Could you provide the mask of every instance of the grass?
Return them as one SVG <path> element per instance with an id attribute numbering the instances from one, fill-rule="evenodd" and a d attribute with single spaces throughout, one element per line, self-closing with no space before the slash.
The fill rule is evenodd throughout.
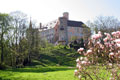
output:
<path id="1" fill-rule="evenodd" d="M 77 80 L 76 76 L 75 78 L 74 75 L 74 70 L 73 68 L 63 67 L 44 67 L 42 68 L 28 68 L 14 69 L 4 70 L 0 70 L 0 80 Z"/>
<path id="2" fill-rule="evenodd" d="M 24 68 L 12 69 L 4 70 L 0 70 L 0 80 L 78 80 L 78 78 L 74 76 L 74 72 L 75 68 L 60 66 L 60 67 L 53 66 L 45 67 L 37 66 L 39 67 L 30 67 Z M 97 67 L 101 69 L 98 71 L 97 72 L 97 76 L 102 79 L 98 79 L 97 77 L 93 76 L 95 74 L 93 74 L 90 76 L 94 79 L 92 80 L 109 80 L 110 74 L 110 73 L 105 70 L 105 67 L 99 67 L 101 66 Z M 91 66 L 88 71 L 91 73 L 93 70 L 96 71 L 96 68 L 94 68 L 98 66 Z M 81 79 L 84 80 L 84 78 Z M 91 79 L 86 79 L 89 80 Z"/>

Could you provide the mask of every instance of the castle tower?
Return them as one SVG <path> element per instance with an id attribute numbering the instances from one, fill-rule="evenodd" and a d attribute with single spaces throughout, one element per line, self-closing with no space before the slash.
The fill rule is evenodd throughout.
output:
<path id="1" fill-rule="evenodd" d="M 31 19 L 30 17 L 29 29 L 32 29 L 32 24 Z"/>
<path id="2" fill-rule="evenodd" d="M 63 17 L 67 19 L 68 21 L 69 19 L 69 13 L 68 12 L 64 12 L 63 15 Z"/>
<path id="3" fill-rule="evenodd" d="M 59 42 L 64 43 L 62 44 L 67 44 L 68 42 L 68 37 L 67 26 L 67 22 L 69 18 L 69 16 L 68 12 L 64 12 L 63 15 L 63 17 L 60 17 L 59 20 L 60 24 L 59 25 Z"/>

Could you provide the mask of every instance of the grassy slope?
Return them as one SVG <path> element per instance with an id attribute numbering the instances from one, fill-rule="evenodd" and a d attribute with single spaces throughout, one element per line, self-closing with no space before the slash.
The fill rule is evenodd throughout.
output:
<path id="1" fill-rule="evenodd" d="M 0 70 L 0 80 L 77 80 L 74 76 L 74 69 L 70 69 L 63 67 L 56 68 L 56 67 L 51 68 L 53 67 L 49 68 L 48 67 L 46 68 L 25 68 L 19 69 L 9 70 L 5 70 L 7 71 Z"/>
<path id="2" fill-rule="evenodd" d="M 65 46 L 53 46 L 55 47 L 44 48 L 42 51 L 42 48 L 40 54 L 34 54 L 33 58 L 31 59 L 33 59 L 31 65 L 32 66 L 40 65 L 43 66 L 54 66 L 58 65 L 63 66 L 75 66 L 76 64 L 75 59 L 76 61 L 76 59 L 79 55 L 74 49 L 66 48 L 63 47 Z M 35 58 L 36 57 L 38 58 Z"/>

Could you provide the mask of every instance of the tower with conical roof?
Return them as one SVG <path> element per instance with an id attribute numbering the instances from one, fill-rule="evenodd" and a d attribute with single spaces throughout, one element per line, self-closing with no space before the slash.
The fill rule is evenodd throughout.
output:
<path id="1" fill-rule="evenodd" d="M 30 18 L 29 29 L 32 29 L 32 25 L 31 16 Z"/>

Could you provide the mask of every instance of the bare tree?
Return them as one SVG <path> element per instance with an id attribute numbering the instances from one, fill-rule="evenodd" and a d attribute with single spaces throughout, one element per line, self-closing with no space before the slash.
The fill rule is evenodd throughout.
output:
<path id="1" fill-rule="evenodd" d="M 26 25 L 28 25 L 27 16 L 25 13 L 18 11 L 14 11 L 16 12 L 12 12 L 11 11 L 10 16 L 12 16 L 13 20 L 12 24 L 14 25 L 15 29 L 14 34 L 15 32 L 15 36 L 16 42 L 15 40 L 16 43 L 16 47 L 17 45 L 21 39 L 21 38 L 25 36 L 26 29 Z"/>
<path id="2" fill-rule="evenodd" d="M 95 32 L 99 30 L 103 32 L 107 32 L 110 33 L 111 31 L 115 31 L 119 29 L 120 27 L 120 21 L 116 18 L 112 16 L 100 16 L 96 18 L 97 19 L 92 22 L 88 21 L 87 24 L 87 25 L 91 27 Z"/>

